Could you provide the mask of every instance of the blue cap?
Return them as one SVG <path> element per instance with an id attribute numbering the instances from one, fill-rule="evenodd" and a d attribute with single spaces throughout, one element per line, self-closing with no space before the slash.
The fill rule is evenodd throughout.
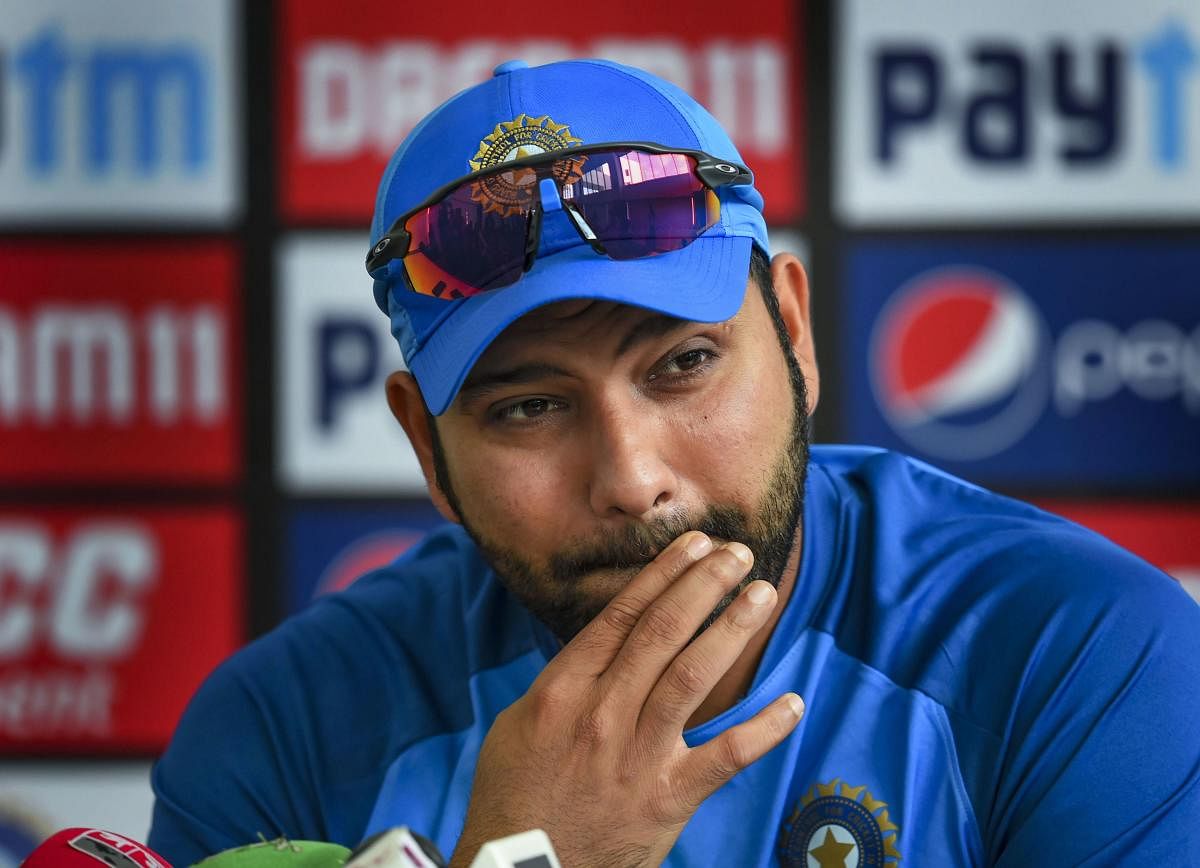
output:
<path id="1" fill-rule="evenodd" d="M 769 251 L 760 193 L 750 185 L 720 186 L 721 217 L 718 223 L 684 249 L 644 259 L 617 261 L 596 253 L 573 229 L 558 232 L 551 212 L 546 215 L 541 246 L 532 269 L 511 286 L 464 299 L 449 301 L 415 293 L 406 286 L 401 260 L 392 260 L 374 283 L 375 300 L 391 320 L 391 329 L 431 411 L 438 416 L 448 408 L 475 361 L 510 323 L 537 307 L 559 300 L 586 298 L 630 304 L 692 321 L 717 322 L 730 318 L 740 309 L 748 277 L 751 246 Z M 701 151 L 732 162 L 743 162 L 728 135 L 708 112 L 680 88 L 639 69 L 603 60 L 570 60 L 532 67 L 518 60 L 498 65 L 491 79 L 454 96 L 427 116 L 398 147 L 381 178 L 371 230 L 372 244 L 385 235 L 397 216 L 421 203 L 431 192 L 479 167 L 512 158 L 522 145 L 549 151 L 592 142 L 641 141 Z"/>

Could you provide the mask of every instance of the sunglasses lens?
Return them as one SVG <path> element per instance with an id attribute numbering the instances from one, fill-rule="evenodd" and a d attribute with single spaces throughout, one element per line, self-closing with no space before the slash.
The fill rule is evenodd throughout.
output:
<path id="1" fill-rule="evenodd" d="M 404 226 L 411 239 L 403 262 L 412 286 L 418 293 L 448 299 L 464 298 L 512 284 L 524 274 L 532 206 L 538 201 L 540 180 L 553 177 L 566 208 L 574 211 L 582 234 L 593 234 L 609 257 L 619 260 L 639 259 L 686 247 L 720 219 L 718 195 L 698 178 L 694 158 L 678 153 L 653 153 L 627 148 L 615 151 L 578 154 L 533 168 L 523 166 L 497 171 L 460 186 L 434 204 L 410 216 Z"/>
<path id="2" fill-rule="evenodd" d="M 513 283 L 522 276 L 529 207 L 536 192 L 536 177 L 532 185 L 521 183 L 528 179 L 517 171 L 488 177 L 482 181 L 463 185 L 435 204 L 416 213 L 406 221 L 405 228 L 411 237 L 409 253 L 404 260 L 409 279 L 417 293 L 450 299 L 463 298 Z"/>
<path id="3" fill-rule="evenodd" d="M 575 208 L 585 220 L 610 257 L 620 260 L 642 258 L 676 250 L 688 245 L 716 223 L 720 215 L 718 196 L 696 177 L 694 159 L 684 154 L 656 154 L 630 150 L 618 152 L 590 154 L 562 187 L 563 204 Z"/>

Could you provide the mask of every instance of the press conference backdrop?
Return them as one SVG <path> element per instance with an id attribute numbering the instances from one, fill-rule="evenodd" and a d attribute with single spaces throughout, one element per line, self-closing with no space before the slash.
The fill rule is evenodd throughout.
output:
<path id="1" fill-rule="evenodd" d="M 287 0 L 3 0 L 0 50 L 0 865 L 13 864 L 50 829 L 89 822 L 144 839 L 150 800 L 145 778 L 193 688 L 219 660 L 287 615 L 410 546 L 434 523 L 415 460 L 383 404 L 383 377 L 402 363 L 361 267 L 376 180 L 391 150 L 424 113 L 504 60 L 601 55 L 645 66 L 694 92 L 730 130 L 764 194 L 775 247 L 799 251 L 810 269 L 823 391 L 816 421 L 819 440 L 867 442 L 904 450 L 978 482 L 1032 499 L 1109 535 L 1189 584 L 1200 587 L 1200 6 L 1192 2 L 785 2 L 596 5 L 586 8 L 531 1 L 509 16 L 483 5 Z"/>

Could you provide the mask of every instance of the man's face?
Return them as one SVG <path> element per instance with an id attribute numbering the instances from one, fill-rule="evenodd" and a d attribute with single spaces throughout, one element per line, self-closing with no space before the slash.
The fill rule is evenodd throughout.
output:
<path id="1" fill-rule="evenodd" d="M 565 642 L 587 624 L 628 581 L 674 538 L 690 528 L 747 544 L 755 554 L 755 566 L 739 587 L 761 577 L 777 585 L 793 544 L 802 508 L 808 425 L 804 383 L 794 356 L 781 345 L 787 334 L 772 321 L 757 286 L 751 283 L 739 314 L 722 324 L 692 323 L 609 302 L 567 301 L 540 308 L 513 324 L 484 352 L 449 411 L 437 420 L 434 448 L 441 488 L 466 529 L 509 590 Z M 712 618 L 737 595 L 735 589 L 713 614 Z"/>

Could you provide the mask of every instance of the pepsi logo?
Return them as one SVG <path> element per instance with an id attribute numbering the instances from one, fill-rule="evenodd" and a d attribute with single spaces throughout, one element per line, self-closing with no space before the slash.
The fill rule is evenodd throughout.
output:
<path id="1" fill-rule="evenodd" d="M 424 531 L 386 530 L 367 535 L 347 545 L 332 561 L 321 574 L 313 594 L 313 598 L 345 589 L 367 572 L 386 566 L 425 537 Z"/>
<path id="2" fill-rule="evenodd" d="M 909 444 L 935 458 L 962 461 L 977 460 L 993 456 L 1015 444 L 1032 429 L 1047 406 L 1051 390 L 1050 343 L 1045 325 L 1029 299 L 1008 280 L 983 268 L 951 267 L 926 272 L 905 283 L 881 311 L 870 340 L 870 369 L 872 386 L 878 406 L 894 431 Z"/>

